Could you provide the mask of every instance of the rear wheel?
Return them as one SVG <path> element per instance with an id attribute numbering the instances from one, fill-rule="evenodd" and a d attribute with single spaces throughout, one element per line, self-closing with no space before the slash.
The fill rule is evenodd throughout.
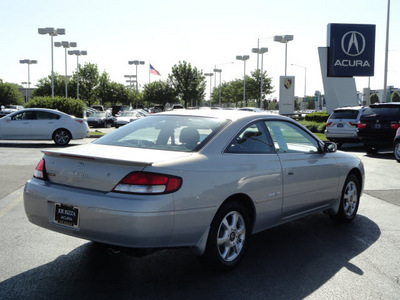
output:
<path id="1" fill-rule="evenodd" d="M 355 217 L 357 213 L 359 205 L 360 195 L 360 184 L 358 178 L 353 174 L 349 174 L 346 180 L 343 188 L 342 193 L 339 210 L 335 215 L 332 215 L 332 218 L 340 222 L 351 222 Z"/>
<path id="2" fill-rule="evenodd" d="M 70 132 L 66 129 L 57 129 L 53 134 L 53 138 L 54 142 L 58 145 L 67 145 L 70 141 L 72 137 L 71 136 Z"/>
<path id="3" fill-rule="evenodd" d="M 235 201 L 224 204 L 217 213 L 212 222 L 204 255 L 202 257 L 210 267 L 220 270 L 229 270 L 234 268 L 242 258 L 248 243 L 250 232 L 250 222 L 248 213 L 244 207 L 238 202 Z"/>
<path id="4" fill-rule="evenodd" d="M 378 152 L 379 148 L 377 145 L 364 145 L 366 149 L 367 154 L 370 155 L 376 154 Z"/>
<path id="5" fill-rule="evenodd" d="M 395 142 L 394 147 L 394 155 L 397 161 L 400 162 L 400 140 L 399 140 Z"/>

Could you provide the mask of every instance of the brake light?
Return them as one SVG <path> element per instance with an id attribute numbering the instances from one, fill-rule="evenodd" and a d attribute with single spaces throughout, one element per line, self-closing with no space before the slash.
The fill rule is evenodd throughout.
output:
<path id="1" fill-rule="evenodd" d="M 332 123 L 333 122 L 328 122 L 327 124 L 326 122 L 326 127 L 330 127 Z"/>
<path id="2" fill-rule="evenodd" d="M 144 172 L 132 172 L 126 176 L 114 187 L 113 191 L 116 192 L 138 194 L 162 194 L 171 193 L 177 191 L 181 187 L 182 183 L 182 178 L 174 176 L 169 175 L 152 173 Z"/>
<path id="3" fill-rule="evenodd" d="M 358 125 L 358 129 L 361 129 L 366 128 L 367 124 L 365 123 L 359 123 Z"/>
<path id="4" fill-rule="evenodd" d="M 74 120 L 80 123 L 83 124 L 85 121 L 81 119 L 76 119 Z"/>
<path id="5" fill-rule="evenodd" d="M 392 124 L 390 125 L 392 129 L 396 129 L 396 131 L 399 127 L 400 129 L 400 123 L 398 123 L 392 122 L 394 123 L 390 123 Z"/>
<path id="6" fill-rule="evenodd" d="M 349 121 L 350 126 L 357 127 L 358 127 L 358 123 L 350 122 Z"/>
<path id="7" fill-rule="evenodd" d="M 45 160 L 43 159 L 41 159 L 37 165 L 34 172 L 33 177 L 39 179 L 43 180 L 47 180 L 48 179 L 47 177 L 45 165 Z"/>

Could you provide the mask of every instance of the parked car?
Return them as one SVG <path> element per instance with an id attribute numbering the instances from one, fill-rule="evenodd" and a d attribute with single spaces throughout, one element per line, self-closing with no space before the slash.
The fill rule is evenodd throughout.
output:
<path id="1" fill-rule="evenodd" d="M 394 102 L 390 103 L 379 103 L 371 104 L 369 108 L 363 111 L 358 126 L 358 130 L 357 134 L 366 149 L 368 154 L 376 153 L 381 147 L 392 146 L 396 131 L 400 126 L 400 102 Z"/>
<path id="2" fill-rule="evenodd" d="M 147 115 L 145 111 L 141 110 L 132 110 L 128 111 L 124 111 L 117 117 L 116 118 L 114 122 L 114 126 L 117 128 L 121 126 L 125 125 L 140 118 L 144 117 Z"/>
<path id="3" fill-rule="evenodd" d="M 17 111 L 6 116 L 0 119 L 0 139 L 7 140 L 54 140 L 55 143 L 59 145 L 67 145 L 71 139 L 81 139 L 89 137 L 90 133 L 88 125 L 83 119 L 77 118 L 56 110 L 40 108 L 31 108 Z"/>
<path id="4" fill-rule="evenodd" d="M 396 134 L 393 143 L 393 149 L 394 155 L 397 161 L 400 162 L 400 128 L 398 128 L 396 132 Z"/>
<path id="5" fill-rule="evenodd" d="M 260 109 L 255 107 L 241 107 L 243 108 L 238 108 L 238 110 L 245 111 L 260 112 L 264 112 Z"/>
<path id="6" fill-rule="evenodd" d="M 87 117 L 87 122 L 89 126 L 94 127 L 110 127 L 114 126 L 114 123 L 115 117 L 113 117 L 111 113 L 107 111 L 96 111 L 92 113 Z"/>
<path id="7" fill-rule="evenodd" d="M 2 107 L 0 111 L 0 118 L 13 112 L 23 109 L 24 107 L 20 105 L 7 105 Z"/>
<path id="8" fill-rule="evenodd" d="M 359 120 L 362 113 L 366 108 L 362 106 L 356 106 L 352 107 L 340 107 L 333 110 L 326 123 L 325 135 L 328 140 L 335 142 L 338 146 L 339 149 L 343 143 L 358 143 L 360 142 L 359 138 L 357 134 Z"/>
<path id="9" fill-rule="evenodd" d="M 351 222 L 356 215 L 364 183 L 364 168 L 360 159 L 350 154 L 336 151 L 336 143 L 323 142 L 305 128 L 290 118 L 264 113 L 218 110 L 179 110 L 154 114 L 126 125 L 88 144 L 61 150 L 47 150 L 35 169 L 33 178 L 28 181 L 24 190 L 24 201 L 26 214 L 32 223 L 57 232 L 109 245 L 113 248 L 135 250 L 187 247 L 192 249 L 210 266 L 220 269 L 231 269 L 240 261 L 247 247 L 252 234 L 318 212 L 324 212 L 341 222 Z"/>

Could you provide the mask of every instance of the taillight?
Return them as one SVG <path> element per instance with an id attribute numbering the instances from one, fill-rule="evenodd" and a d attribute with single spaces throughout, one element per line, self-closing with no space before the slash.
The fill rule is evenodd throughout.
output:
<path id="1" fill-rule="evenodd" d="M 43 159 L 41 159 L 37 165 L 34 172 L 33 177 L 37 178 L 38 179 L 45 180 L 49 179 L 47 177 L 45 165 L 45 160 Z"/>
<path id="2" fill-rule="evenodd" d="M 182 178 L 179 177 L 162 174 L 143 172 L 132 172 L 126 176 L 114 187 L 113 191 L 116 192 L 138 194 L 162 194 L 171 193 L 177 191 L 181 187 L 182 183 Z"/>
<path id="3" fill-rule="evenodd" d="M 85 121 L 81 119 L 76 119 L 74 120 L 80 123 L 83 124 Z"/>
<path id="4" fill-rule="evenodd" d="M 396 129 L 396 131 L 399 127 L 400 129 L 400 123 L 396 122 L 392 122 L 390 126 L 391 126 L 392 129 Z"/>
<path id="5" fill-rule="evenodd" d="M 326 127 L 330 127 L 332 123 L 333 122 L 328 122 L 327 124 L 326 122 Z"/>
<path id="6" fill-rule="evenodd" d="M 350 122 L 349 121 L 350 126 L 357 127 L 358 127 L 358 123 Z"/>
<path id="7" fill-rule="evenodd" d="M 365 123 L 361 123 L 361 121 L 358 125 L 358 129 L 361 129 L 366 128 L 367 124 Z"/>

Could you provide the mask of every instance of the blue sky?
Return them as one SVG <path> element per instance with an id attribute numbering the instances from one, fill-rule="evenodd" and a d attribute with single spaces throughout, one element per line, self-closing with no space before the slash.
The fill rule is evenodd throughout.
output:
<path id="1" fill-rule="evenodd" d="M 383 89 L 387 1 L 379 0 L 288 0 L 284 1 L 260 0 L 237 1 L 215 0 L 192 1 L 188 0 L 116 0 L 112 1 L 98 0 L 71 0 L 67 1 L 51 0 L 1 0 L 0 5 L 0 50 L 0 79 L 6 82 L 20 83 L 27 80 L 27 66 L 18 62 L 23 59 L 39 60 L 37 65 L 31 65 L 30 72 L 32 85 L 36 84 L 38 79 L 48 76 L 51 72 L 51 39 L 49 35 L 38 35 L 38 28 L 46 27 L 65 28 L 66 35 L 55 37 L 54 41 L 78 42 L 77 49 L 88 51 L 88 55 L 79 59 L 81 64 L 88 62 L 97 64 L 100 72 L 106 71 L 110 76 L 110 80 L 126 84 L 124 75 L 136 74 L 134 66 L 128 64 L 128 60 L 143 60 L 147 64 L 138 67 L 138 80 L 141 85 L 149 82 L 149 61 L 163 76 L 151 76 L 151 81 L 166 79 L 173 65 L 185 60 L 204 72 L 212 72 L 215 65 L 222 70 L 222 82 L 243 77 L 243 62 L 235 60 L 236 55 L 251 55 L 246 65 L 246 74 L 257 68 L 257 58 L 251 51 L 260 39 L 260 47 L 269 47 L 269 52 L 264 55 L 264 70 L 272 77 L 276 92 L 274 96 L 278 95 L 279 76 L 284 75 L 284 44 L 273 42 L 273 35 L 294 35 L 294 40 L 288 44 L 288 75 L 296 76 L 296 96 L 304 95 L 304 68 L 290 64 L 307 67 L 307 94 L 311 95 L 317 90 L 323 91 L 317 47 L 326 46 L 327 23 L 347 23 L 376 24 L 376 41 L 375 74 L 370 81 L 371 89 Z M 400 9 L 400 2 L 391 0 L 388 85 L 400 87 L 400 19 L 394 16 Z M 65 61 L 64 48 L 54 48 L 54 72 L 65 75 Z M 76 69 L 76 56 L 68 56 L 68 76 Z M 368 86 L 368 78 L 361 77 L 356 79 L 358 91 Z"/>

